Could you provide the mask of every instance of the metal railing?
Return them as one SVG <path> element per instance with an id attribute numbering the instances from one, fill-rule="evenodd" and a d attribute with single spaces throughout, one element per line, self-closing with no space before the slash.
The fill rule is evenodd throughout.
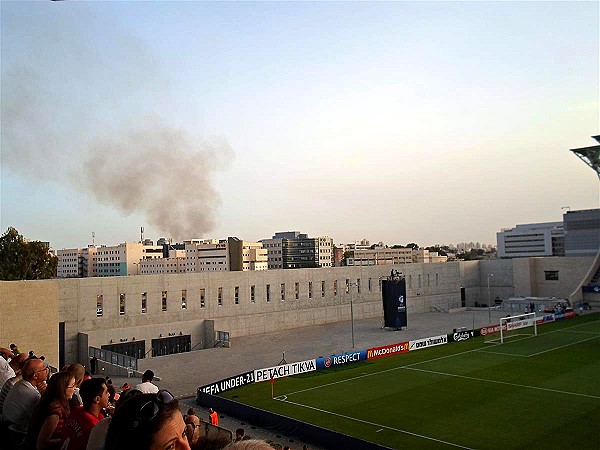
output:
<path id="1" fill-rule="evenodd" d="M 138 366 L 136 357 L 134 357 L 106 350 L 89 346 L 89 356 L 90 358 L 95 356 L 98 360 L 129 369 L 135 370 L 137 371 Z"/>

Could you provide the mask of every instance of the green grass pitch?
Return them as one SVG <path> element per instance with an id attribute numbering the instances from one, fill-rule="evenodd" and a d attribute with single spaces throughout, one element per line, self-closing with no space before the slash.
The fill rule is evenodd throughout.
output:
<path id="1" fill-rule="evenodd" d="M 353 365 L 276 380 L 274 385 L 275 399 L 271 399 L 271 386 L 269 382 L 252 385 L 222 394 L 228 398 L 393 448 L 412 449 L 438 449 L 457 448 L 480 449 L 600 449 L 600 314 L 590 314 L 573 319 L 538 326 L 538 337 L 517 338 L 502 345 L 485 344 L 481 338 L 407 353 Z"/>

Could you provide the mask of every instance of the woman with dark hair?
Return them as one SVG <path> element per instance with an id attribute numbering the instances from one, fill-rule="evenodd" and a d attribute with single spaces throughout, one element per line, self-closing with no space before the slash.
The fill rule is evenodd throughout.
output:
<path id="1" fill-rule="evenodd" d="M 69 400 L 73 395 L 75 388 L 75 377 L 69 372 L 59 372 L 54 375 L 48 380 L 47 387 L 34 411 L 25 444 L 26 450 L 35 450 L 56 449 L 60 448 L 64 421 L 68 416 L 70 411 L 69 404 Z"/>
<path id="2" fill-rule="evenodd" d="M 106 440 L 106 450 L 128 450 L 132 449 L 147 450 L 190 450 L 185 432 L 186 428 L 178 403 L 171 393 L 165 390 L 161 390 L 156 394 L 145 394 L 134 396 L 125 401 L 116 411 L 110 423 Z"/>

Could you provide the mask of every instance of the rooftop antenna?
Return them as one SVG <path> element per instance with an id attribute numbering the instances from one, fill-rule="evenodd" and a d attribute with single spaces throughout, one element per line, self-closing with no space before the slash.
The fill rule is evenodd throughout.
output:
<path id="1" fill-rule="evenodd" d="M 144 229 L 143 225 L 140 229 L 140 243 L 143 243 L 144 239 L 143 235 L 144 233 Z"/>
<path id="2" fill-rule="evenodd" d="M 95 245 L 95 232 L 92 232 L 92 245 Z"/>

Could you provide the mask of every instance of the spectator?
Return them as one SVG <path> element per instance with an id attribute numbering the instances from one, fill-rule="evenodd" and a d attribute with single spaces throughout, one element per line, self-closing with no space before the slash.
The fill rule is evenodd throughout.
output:
<path id="1" fill-rule="evenodd" d="M 8 362 L 9 355 L 4 352 L 2 352 L 0 356 L 0 390 L 1 390 L 5 382 L 9 379 L 15 376 L 15 372 Z"/>
<path id="2" fill-rule="evenodd" d="M 18 348 L 16 344 L 12 343 L 11 342 L 10 347 L 11 351 L 13 352 L 14 356 L 17 356 L 22 353 L 21 352 Z"/>
<path id="3" fill-rule="evenodd" d="M 191 450 L 185 434 L 186 426 L 179 408 L 179 403 L 170 392 L 161 389 L 158 393 L 139 395 L 131 398 L 118 408 L 111 421 L 108 431 L 106 443 L 106 450 L 161 450 L 167 448 L 174 450 Z"/>
<path id="4" fill-rule="evenodd" d="M 83 381 L 81 385 L 80 392 L 83 403 L 83 405 L 73 409 L 65 423 L 64 431 L 65 439 L 62 449 L 73 450 L 85 450 L 91 430 L 104 416 L 101 411 L 109 405 L 109 392 L 105 380 L 101 378 L 91 378 L 93 379 Z"/>
<path id="5" fill-rule="evenodd" d="M 236 429 L 234 442 L 238 442 L 239 441 L 244 440 L 245 431 L 243 428 L 240 428 Z"/>
<path id="6" fill-rule="evenodd" d="M 70 401 L 70 409 L 73 410 L 77 407 L 82 405 L 82 400 L 80 394 L 80 386 L 84 378 L 85 373 L 85 369 L 83 365 L 76 363 L 67 366 L 65 370 L 73 374 L 75 381 L 76 386 L 74 394 Z"/>
<path id="7" fill-rule="evenodd" d="M 29 428 L 25 446 L 26 450 L 35 450 L 58 449 L 63 437 L 62 433 L 65 419 L 68 417 L 70 411 L 69 404 L 69 399 L 73 394 L 75 387 L 75 377 L 69 372 L 59 372 L 50 378 L 48 382 L 48 387 L 42 396 L 38 405 L 35 409 L 33 415 Z"/>
<path id="8" fill-rule="evenodd" d="M 122 394 L 127 391 L 131 389 L 131 387 L 128 383 L 124 383 L 121 388 L 121 394 Z"/>
<path id="9" fill-rule="evenodd" d="M 211 424 L 215 426 L 218 426 L 218 422 L 219 422 L 218 418 L 218 414 L 213 408 L 209 408 L 209 419 Z"/>
<path id="10" fill-rule="evenodd" d="M 135 388 L 139 390 L 143 393 L 149 393 L 156 394 L 159 390 L 157 386 L 152 383 L 154 376 L 154 372 L 151 370 L 146 370 L 142 376 L 142 383 L 138 384 Z"/>
<path id="11" fill-rule="evenodd" d="M 194 414 L 189 414 L 185 417 L 184 421 L 186 425 L 186 435 L 189 444 L 191 448 L 195 448 L 199 440 L 200 435 L 200 431 L 199 427 L 200 425 L 200 421 L 199 417 Z M 189 409 L 193 411 L 192 407 Z"/>
<path id="12" fill-rule="evenodd" d="M 112 417 L 109 416 L 98 422 L 91 430 L 86 450 L 105 450 L 107 433 Z M 129 389 L 121 394 L 121 395 L 115 406 L 115 411 L 119 409 L 122 404 L 128 399 L 133 396 L 142 394 L 138 389 Z"/>
<path id="13" fill-rule="evenodd" d="M 41 395 L 40 390 L 45 390 L 45 382 L 48 376 L 49 369 L 45 367 L 44 362 L 38 359 L 30 359 L 24 365 L 22 371 L 22 379 L 16 383 L 8 393 L 2 409 L 3 420 L 9 421 L 14 425 L 13 429 L 24 434 L 26 433 L 35 408 L 39 402 Z"/>
<path id="14" fill-rule="evenodd" d="M 20 366 L 15 373 L 15 376 L 11 378 L 5 382 L 0 393 L 0 420 L 4 420 L 2 416 L 2 412 L 4 403 L 9 392 L 16 383 L 22 379 L 22 367 L 25 365 L 23 361 Z"/>

